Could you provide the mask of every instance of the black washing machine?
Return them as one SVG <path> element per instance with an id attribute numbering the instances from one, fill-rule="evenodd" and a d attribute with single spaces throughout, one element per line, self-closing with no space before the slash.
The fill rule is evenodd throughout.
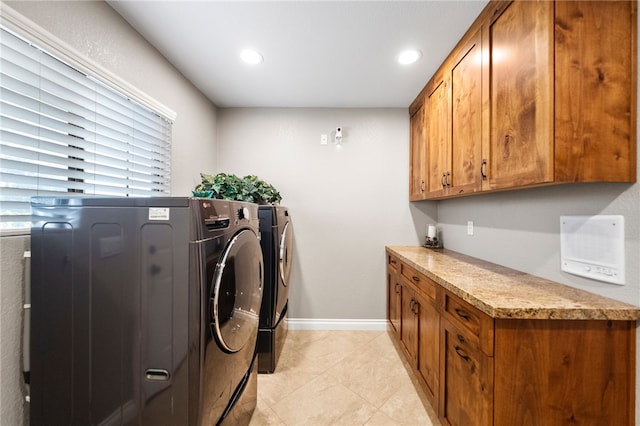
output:
<path id="1" fill-rule="evenodd" d="M 121 198 L 36 197 L 32 201 L 34 219 L 31 235 L 31 282 L 30 355 L 29 392 L 31 424 L 180 425 L 247 424 L 256 404 L 256 369 L 255 354 L 263 278 L 262 254 L 258 238 L 257 206 L 253 204 L 182 197 Z"/>
<path id="2" fill-rule="evenodd" d="M 216 200 L 200 199 L 196 219 L 196 240 L 193 245 L 192 259 L 197 259 L 193 272 L 197 285 L 191 286 L 191 298 L 198 300 L 203 312 L 193 311 L 190 317 L 192 335 L 190 339 L 193 343 L 198 342 L 201 349 L 191 353 L 200 360 L 190 362 L 190 375 L 193 381 L 200 380 L 199 392 L 193 391 L 192 402 L 198 401 L 198 406 L 193 405 L 194 414 L 199 413 L 199 425 L 215 425 L 220 424 L 237 425 L 248 424 L 257 402 L 257 362 L 256 347 L 263 287 L 263 260 L 258 237 L 258 206 L 254 204 Z"/>
<path id="3" fill-rule="evenodd" d="M 260 314 L 260 325 L 258 337 L 258 373 L 274 373 L 287 333 L 287 313 L 293 250 L 292 251 L 293 241 L 291 219 L 288 208 L 283 206 L 264 206 L 260 205 L 259 209 L 261 240 L 265 274 L 264 279 L 264 292 Z"/>

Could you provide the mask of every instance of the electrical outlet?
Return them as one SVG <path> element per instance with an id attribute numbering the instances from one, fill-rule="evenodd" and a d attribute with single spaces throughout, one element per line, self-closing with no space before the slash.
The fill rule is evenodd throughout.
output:
<path id="1" fill-rule="evenodd" d="M 323 134 L 321 135 L 320 144 L 323 145 L 327 145 L 328 143 L 328 138 L 327 134 Z"/>
<path id="2" fill-rule="evenodd" d="M 474 225 L 473 221 L 468 221 L 467 224 L 467 235 L 474 235 Z"/>

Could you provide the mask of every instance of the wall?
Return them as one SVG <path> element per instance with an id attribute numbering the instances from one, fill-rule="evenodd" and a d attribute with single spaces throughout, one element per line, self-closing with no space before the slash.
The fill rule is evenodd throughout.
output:
<path id="1" fill-rule="evenodd" d="M 200 181 L 198 171 L 211 168 L 214 161 L 216 138 L 216 107 L 207 99 L 133 29 L 105 2 L 10 2 L 3 2 L 3 6 L 8 5 L 76 50 L 177 113 L 177 118 L 173 126 L 172 167 L 172 195 L 189 195 L 194 185 Z M 21 389 L 21 321 L 23 286 L 23 251 L 29 247 L 28 230 L 25 235 L 1 235 L 0 243 L 0 425 L 28 424 Z"/>
<path id="2" fill-rule="evenodd" d="M 282 204 L 290 208 L 294 232 L 294 260 L 291 279 L 290 302 L 290 319 L 348 319 L 381 320 L 386 316 L 384 246 L 390 244 L 418 244 L 427 222 L 435 219 L 436 205 L 413 206 L 408 203 L 408 113 L 406 109 L 250 109 L 220 109 L 218 116 L 218 170 L 239 175 L 254 174 L 274 185 L 283 197 Z M 333 132 L 338 126 L 343 127 L 344 138 L 341 147 L 333 144 Z M 320 134 L 327 134 L 330 140 L 328 145 L 320 145 Z"/>
<path id="3" fill-rule="evenodd" d="M 29 236 L 5 236 L 0 239 L 0 425 L 23 425 L 23 415 L 26 404 L 23 397 L 22 362 L 22 320 L 23 294 L 24 288 L 22 284 L 24 275 L 24 265 L 23 252 L 29 248 Z"/>

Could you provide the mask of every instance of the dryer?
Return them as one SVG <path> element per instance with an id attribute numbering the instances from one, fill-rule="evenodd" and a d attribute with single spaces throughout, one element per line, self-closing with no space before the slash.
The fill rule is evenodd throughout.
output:
<path id="1" fill-rule="evenodd" d="M 191 342 L 199 344 L 200 350 L 192 352 L 193 359 L 190 363 L 190 375 L 193 382 L 199 380 L 199 392 L 193 387 L 192 407 L 194 417 L 198 412 L 199 425 L 206 426 L 223 424 L 236 425 L 248 424 L 257 401 L 257 376 L 256 347 L 263 288 L 264 269 L 261 248 L 258 238 L 259 229 L 258 206 L 254 204 L 219 200 L 200 199 L 195 210 L 196 239 L 192 245 L 193 273 L 195 284 L 191 286 L 191 299 L 201 301 L 194 304 L 201 308 L 202 312 L 192 311 L 190 317 Z"/>
<path id="2" fill-rule="evenodd" d="M 32 424 L 103 424 L 178 425 L 247 424 L 256 403 L 256 371 L 255 352 L 263 278 L 263 262 L 258 236 L 257 204 L 180 197 L 118 198 L 36 197 L 32 201 L 34 220 L 31 236 L 31 261 L 30 394 L 30 416 Z"/>
<path id="3" fill-rule="evenodd" d="M 282 349 L 287 332 L 287 323 L 288 301 L 293 250 L 293 232 L 290 213 L 288 208 L 284 206 L 260 205 L 259 209 L 261 240 L 260 239 L 264 262 L 265 275 L 264 280 L 264 291 L 260 315 L 260 327 L 258 337 L 258 373 L 274 373 Z"/>

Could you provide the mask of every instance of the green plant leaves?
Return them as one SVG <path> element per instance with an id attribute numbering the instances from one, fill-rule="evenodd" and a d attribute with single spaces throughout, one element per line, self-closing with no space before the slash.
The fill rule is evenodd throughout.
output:
<path id="1" fill-rule="evenodd" d="M 231 174 L 220 173 L 214 176 L 200 172 L 202 182 L 196 186 L 192 192 L 194 196 L 201 197 L 234 200 L 250 202 L 261 204 L 278 204 L 282 198 L 276 188 L 254 175 L 250 175 L 240 178 L 235 175 Z"/>

